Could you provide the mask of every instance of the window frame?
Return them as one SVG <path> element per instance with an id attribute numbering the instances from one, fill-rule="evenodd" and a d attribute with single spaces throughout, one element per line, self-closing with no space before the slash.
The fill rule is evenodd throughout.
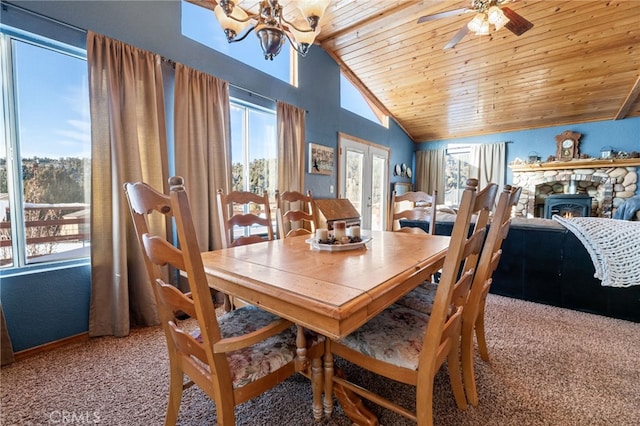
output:
<path id="1" fill-rule="evenodd" d="M 3 134 L 5 141 L 3 149 L 6 159 L 8 205 L 11 212 L 24 212 L 24 185 L 22 173 L 22 160 L 20 137 L 18 127 L 18 96 L 15 85 L 16 79 L 14 55 L 14 42 L 19 42 L 28 44 L 85 61 L 87 60 L 86 49 L 51 38 L 0 23 L 0 75 L 2 81 L 7 82 L 0 93 L 1 103 L 0 110 L 3 120 L 0 130 Z M 39 262 L 29 261 L 26 248 L 27 244 L 26 222 L 24 214 L 13 214 L 11 220 L 10 230 L 11 234 L 11 264 L 0 268 L 0 274 L 6 277 L 33 271 L 51 270 L 86 264 L 90 264 L 90 256 L 84 256 Z"/>

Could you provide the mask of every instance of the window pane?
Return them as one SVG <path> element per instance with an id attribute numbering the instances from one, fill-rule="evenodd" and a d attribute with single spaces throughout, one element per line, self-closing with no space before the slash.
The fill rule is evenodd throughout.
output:
<path id="1" fill-rule="evenodd" d="M 277 133 L 276 114 L 272 111 L 268 111 L 235 102 L 231 102 L 231 133 L 232 190 L 239 191 L 247 191 L 262 195 L 264 191 L 268 191 L 271 204 L 272 217 L 275 212 L 275 199 L 274 195 L 277 188 Z M 253 229 L 234 229 L 235 236 L 253 234 L 265 234 L 267 230 L 258 226 Z M 234 214 L 247 213 L 242 211 L 243 206 L 234 206 Z M 264 213 L 254 211 L 253 214 L 264 215 Z"/>
<path id="2" fill-rule="evenodd" d="M 234 43 L 228 43 L 224 32 L 212 11 L 206 8 L 182 0 L 182 14 L 181 27 L 183 35 L 215 50 L 287 83 L 292 84 L 290 76 L 291 50 L 288 41 L 282 48 L 280 52 L 273 61 L 265 60 L 258 38 L 254 34 L 250 34 L 242 41 Z"/>
<path id="3" fill-rule="evenodd" d="M 15 40 L 13 46 L 15 65 L 18 130 L 22 169 L 22 182 L 24 209 L 24 234 L 26 238 L 26 263 L 42 262 L 88 256 L 90 237 L 89 225 L 90 199 L 90 126 L 86 61 L 52 50 Z"/>
<path id="4" fill-rule="evenodd" d="M 261 195 L 266 189 L 273 198 L 277 185 L 277 152 L 276 129 L 275 115 L 256 110 L 249 110 L 249 183 L 248 190 Z"/>
<path id="5" fill-rule="evenodd" d="M 8 184 L 7 163 L 6 148 L 4 143 L 0 143 L 0 148 L 0 267 L 7 267 L 13 265 L 12 243 L 10 221 Z M 2 134 L 4 134 L 4 128 L 2 128 Z"/>
<path id="6" fill-rule="evenodd" d="M 457 152 L 459 153 L 447 154 L 445 172 L 445 204 L 449 206 L 458 206 L 459 204 L 460 198 L 470 174 L 469 156 L 469 152 Z"/>
<path id="7" fill-rule="evenodd" d="M 345 109 L 363 117 L 378 124 L 382 124 L 374 112 L 369 104 L 358 89 L 341 73 L 340 78 L 340 96 L 341 108 Z"/>

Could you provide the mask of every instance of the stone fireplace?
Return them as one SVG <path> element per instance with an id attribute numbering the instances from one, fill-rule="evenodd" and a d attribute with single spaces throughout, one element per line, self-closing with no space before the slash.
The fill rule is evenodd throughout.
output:
<path id="1" fill-rule="evenodd" d="M 550 197 L 554 197 L 559 194 L 580 194 L 579 198 L 591 198 L 590 215 L 596 217 L 611 218 L 613 213 L 626 199 L 636 194 L 638 180 L 637 167 L 640 166 L 640 158 L 632 159 L 584 159 L 568 161 L 556 161 L 544 163 L 522 164 L 513 164 L 509 166 L 513 173 L 513 184 L 522 187 L 522 194 L 514 213 L 518 217 L 545 217 L 545 201 Z"/>

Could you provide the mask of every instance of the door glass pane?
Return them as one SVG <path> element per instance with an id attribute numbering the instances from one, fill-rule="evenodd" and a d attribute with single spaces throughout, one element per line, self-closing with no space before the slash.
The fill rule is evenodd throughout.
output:
<path id="1" fill-rule="evenodd" d="M 372 171 L 372 188 L 371 211 L 372 216 L 371 223 L 371 230 L 385 230 L 384 221 L 384 211 L 386 207 L 385 192 L 385 182 L 386 162 L 384 157 L 374 156 L 373 158 Z"/>
<path id="2" fill-rule="evenodd" d="M 24 212 L 27 263 L 32 263 L 89 256 L 90 232 L 90 154 L 91 144 L 88 87 L 86 61 L 60 52 L 22 42 L 14 41 L 18 130 L 22 169 L 22 181 Z"/>
<path id="3" fill-rule="evenodd" d="M 349 199 L 358 212 L 362 215 L 362 205 L 363 189 L 362 185 L 364 176 L 364 156 L 362 152 L 347 150 L 346 153 L 346 170 L 345 195 L 347 199 Z"/>

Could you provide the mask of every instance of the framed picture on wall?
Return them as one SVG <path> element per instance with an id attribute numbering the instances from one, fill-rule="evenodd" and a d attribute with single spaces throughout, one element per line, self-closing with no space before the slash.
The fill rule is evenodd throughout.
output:
<path id="1" fill-rule="evenodd" d="M 314 174 L 330 175 L 333 173 L 334 163 L 334 148 L 312 143 L 311 143 L 309 145 L 309 173 Z"/>

